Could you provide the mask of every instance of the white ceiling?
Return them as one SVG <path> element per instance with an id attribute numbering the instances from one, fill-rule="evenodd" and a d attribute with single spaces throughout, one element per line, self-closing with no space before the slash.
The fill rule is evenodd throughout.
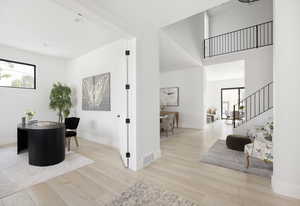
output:
<path id="1" fill-rule="evenodd" d="M 237 61 L 219 64 L 212 65 L 206 66 L 204 67 L 206 74 L 207 81 L 214 81 L 232 79 L 244 79 L 245 75 L 245 61 L 243 60 L 239 60 L 241 61 Z"/>
<path id="2" fill-rule="evenodd" d="M 109 12 L 113 15 L 117 16 L 125 21 L 131 21 L 129 22 L 137 21 L 148 22 L 157 27 L 163 27 L 176 22 L 183 19 L 199 13 L 225 2 L 230 0 L 73 0 L 79 2 L 80 2 L 84 5 L 92 8 L 96 7 L 104 9 Z"/>
<path id="3" fill-rule="evenodd" d="M 106 44 L 121 38 L 121 34 L 111 29 L 106 23 L 92 22 L 84 16 L 79 16 L 77 12 L 68 9 L 50 0 L 0 0 L 0 44 L 14 47 L 35 52 L 59 57 L 70 58 L 78 57 L 79 56 Z"/>

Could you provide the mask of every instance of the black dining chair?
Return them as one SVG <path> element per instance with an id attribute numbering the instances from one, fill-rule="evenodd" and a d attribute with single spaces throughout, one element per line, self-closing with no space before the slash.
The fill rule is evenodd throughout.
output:
<path id="1" fill-rule="evenodd" d="M 80 118 L 72 117 L 69 118 L 65 118 L 65 126 L 66 130 L 65 133 L 65 137 L 67 141 L 68 151 L 70 151 L 70 142 L 72 137 L 74 137 L 76 144 L 77 148 L 79 145 L 77 137 L 77 129 L 79 122 Z"/>

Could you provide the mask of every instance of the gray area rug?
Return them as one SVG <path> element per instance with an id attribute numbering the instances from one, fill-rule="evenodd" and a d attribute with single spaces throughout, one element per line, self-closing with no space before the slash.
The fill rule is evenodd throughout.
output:
<path id="1" fill-rule="evenodd" d="M 227 148 L 226 144 L 224 140 L 218 140 L 210 149 L 201 159 L 201 163 L 202 162 L 227 168 L 239 171 L 246 173 L 252 174 L 265 177 L 270 177 L 272 176 L 273 166 L 271 163 L 266 164 L 264 161 L 254 158 L 250 158 L 250 167 L 247 169 L 245 166 L 245 156 L 243 152 L 235 151 Z"/>
<path id="2" fill-rule="evenodd" d="M 107 206 L 198 206 L 197 204 L 183 198 L 173 193 L 165 191 L 154 185 L 145 183 L 141 181 L 132 186 L 128 188 L 128 190 L 124 192 L 119 196 L 115 197 L 112 202 L 106 205 Z"/>

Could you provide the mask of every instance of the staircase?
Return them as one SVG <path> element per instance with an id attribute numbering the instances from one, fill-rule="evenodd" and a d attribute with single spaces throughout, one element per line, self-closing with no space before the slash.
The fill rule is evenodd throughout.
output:
<path id="1" fill-rule="evenodd" d="M 233 127 L 236 128 L 250 121 L 250 120 L 258 118 L 260 116 L 273 108 L 273 82 L 271 82 L 266 85 L 260 89 L 256 91 L 242 100 L 237 104 L 233 106 Z"/>
<path id="2" fill-rule="evenodd" d="M 223 34 L 211 37 L 207 39 L 204 39 L 204 58 L 218 56 L 231 53 L 262 47 L 266 46 L 273 45 L 273 21 L 269 21 L 264 23 L 244 28 Z"/>

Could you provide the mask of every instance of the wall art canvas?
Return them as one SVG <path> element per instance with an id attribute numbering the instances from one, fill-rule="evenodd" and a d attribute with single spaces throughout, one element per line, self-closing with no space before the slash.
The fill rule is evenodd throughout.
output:
<path id="1" fill-rule="evenodd" d="M 82 81 L 82 110 L 89 111 L 111 111 L 110 92 L 110 73 L 105 73 L 98 75 L 94 76 L 85 78 Z"/>
<path id="2" fill-rule="evenodd" d="M 170 87 L 166 88 L 161 88 L 160 91 L 160 104 L 164 106 L 179 106 L 179 88 L 177 87 Z"/>

